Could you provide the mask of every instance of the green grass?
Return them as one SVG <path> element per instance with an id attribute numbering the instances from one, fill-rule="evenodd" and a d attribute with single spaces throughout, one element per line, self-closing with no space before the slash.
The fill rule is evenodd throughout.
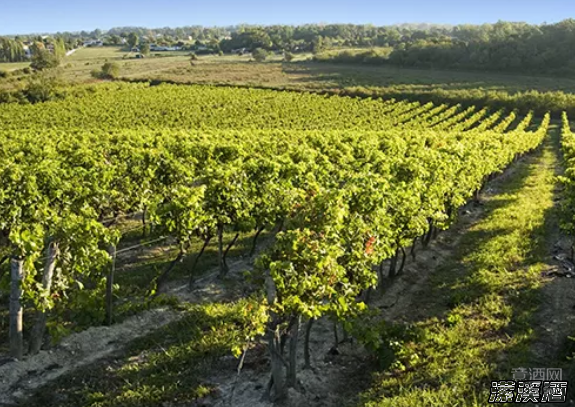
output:
<path id="1" fill-rule="evenodd" d="M 244 59 L 231 57 L 200 57 L 196 67 L 188 70 L 189 64 L 176 64 L 168 69 L 161 69 L 145 73 L 128 70 L 124 74 L 128 77 L 144 77 L 150 79 L 162 79 L 185 83 L 231 83 L 241 85 L 250 84 L 257 75 L 264 75 L 265 80 L 259 83 L 275 87 L 286 87 L 296 89 L 341 89 L 357 87 L 380 88 L 395 87 L 412 91 L 449 90 L 472 90 L 516 92 L 530 90 L 575 92 L 575 80 L 567 78 L 536 77 L 474 72 L 407 69 L 385 66 L 380 67 L 329 63 L 320 63 L 306 62 L 302 59 L 295 63 L 284 63 L 272 61 L 262 63 L 248 62 Z"/>
<path id="2" fill-rule="evenodd" d="M 548 138 L 538 152 L 517 163 L 514 171 L 496 183 L 497 193 L 489 197 L 485 203 L 485 216 L 465 233 L 451 258 L 433 273 L 418 297 L 417 309 L 409 313 L 409 320 L 418 330 L 418 340 L 405 344 L 409 357 L 404 363 L 405 368 L 376 374 L 373 387 L 363 395 L 362 405 L 371 407 L 454 406 L 485 406 L 489 397 L 489 383 L 493 380 L 511 379 L 513 368 L 528 367 L 535 358 L 530 347 L 537 331 L 536 317 L 543 281 L 541 275 L 549 248 L 549 237 L 558 224 L 553 204 L 557 156 L 556 131 L 552 139 Z"/>
<path id="3" fill-rule="evenodd" d="M 11 71 L 28 67 L 30 66 L 30 62 L 15 62 L 13 63 L 0 63 L 0 70 Z"/>
<path id="4" fill-rule="evenodd" d="M 412 90 L 463 90 L 476 89 L 488 91 L 500 91 L 513 92 L 530 90 L 575 92 L 575 79 L 566 78 L 538 77 L 492 73 L 412 69 L 387 66 L 371 66 L 331 63 L 315 63 L 305 60 L 312 56 L 308 54 L 295 59 L 296 63 L 282 63 L 276 59 L 262 63 L 248 62 L 248 57 L 200 57 L 198 64 L 202 73 L 210 73 L 212 82 L 227 82 L 228 69 L 247 73 L 245 78 L 237 77 L 235 83 L 244 84 L 250 80 L 250 73 L 268 69 L 269 73 L 269 84 L 280 87 L 285 86 L 304 89 L 322 89 L 354 87 L 379 87 L 402 86 Z M 196 81 L 195 71 L 168 71 L 157 72 L 169 79 L 183 82 Z M 230 67 L 230 64 L 239 64 L 239 67 Z M 128 77 L 133 74 L 128 72 Z"/>
<path id="5" fill-rule="evenodd" d="M 215 385 L 206 381 L 206 373 L 217 367 L 232 369 L 237 362 L 233 359 L 226 362 L 221 361 L 222 356 L 231 355 L 231 348 L 244 346 L 246 336 L 251 328 L 253 314 L 245 311 L 251 307 L 257 310 L 257 305 L 244 299 L 236 303 L 182 306 L 182 318 L 146 336 L 128 343 L 122 354 L 76 370 L 37 390 L 31 398 L 19 405 L 23 406 L 70 407 L 153 407 L 165 405 L 187 405 L 198 402 L 215 391 Z"/>
<path id="6" fill-rule="evenodd" d="M 575 79 L 565 78 L 539 77 L 481 72 L 449 71 L 400 68 L 388 66 L 372 66 L 336 63 L 314 63 L 309 61 L 312 55 L 308 53 L 297 54 L 293 63 L 281 63 L 282 55 L 271 55 L 265 63 L 250 62 L 251 56 L 226 55 L 222 57 L 210 55 L 199 56 L 195 67 L 191 67 L 187 51 L 152 53 L 150 57 L 143 59 L 134 59 L 135 54 L 118 47 L 81 48 L 70 56 L 65 58 L 62 63 L 63 78 L 73 83 L 93 81 L 89 73 L 94 69 L 98 69 L 106 62 L 118 62 L 121 67 L 121 76 L 128 78 L 162 79 L 185 83 L 222 83 L 244 85 L 263 85 L 271 87 L 298 89 L 350 89 L 358 87 L 378 89 L 384 90 L 393 86 L 394 91 L 419 92 L 443 90 L 448 91 L 461 91 L 470 90 L 515 92 L 531 90 L 575 92 Z M 0 69 L 11 69 L 29 65 L 28 64 L 0 64 Z"/>

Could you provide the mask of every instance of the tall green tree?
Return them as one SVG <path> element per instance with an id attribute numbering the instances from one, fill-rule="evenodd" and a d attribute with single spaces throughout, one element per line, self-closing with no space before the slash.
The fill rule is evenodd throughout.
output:
<path id="1" fill-rule="evenodd" d="M 149 55 L 150 51 L 150 47 L 149 43 L 142 43 L 140 46 L 140 50 L 141 54 L 145 55 Z"/>
<path id="2" fill-rule="evenodd" d="M 24 49 L 22 43 L 18 41 L 10 39 L 11 38 L 0 37 L 0 62 L 20 62 L 26 60 Z"/>
<path id="3" fill-rule="evenodd" d="M 261 48 L 257 48 L 252 52 L 252 56 L 256 62 L 264 62 L 266 59 L 268 55 L 268 52 L 265 50 Z"/>
<path id="4" fill-rule="evenodd" d="M 133 48 L 137 46 L 139 42 L 139 38 L 137 34 L 133 32 L 128 35 L 127 42 L 130 48 Z"/>
<path id="5" fill-rule="evenodd" d="M 40 70 L 55 68 L 59 66 L 60 60 L 56 54 L 45 48 L 44 43 L 36 43 L 31 47 L 32 55 L 31 62 L 31 66 L 33 69 Z"/>

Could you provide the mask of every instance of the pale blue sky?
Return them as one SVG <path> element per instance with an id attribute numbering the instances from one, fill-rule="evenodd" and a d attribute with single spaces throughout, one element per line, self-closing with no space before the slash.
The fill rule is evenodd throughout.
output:
<path id="1" fill-rule="evenodd" d="M 171 0 L 160 1 L 108 0 L 87 1 L 55 0 L 0 0 L 0 34 L 11 34 L 44 32 L 92 30 L 96 28 L 107 29 L 116 26 L 142 26 L 153 28 L 168 26 L 201 25 L 207 26 L 222 25 L 234 25 L 239 23 L 260 24 L 344 23 L 371 23 L 377 25 L 386 25 L 400 23 L 441 23 L 446 24 L 495 22 L 499 20 L 514 21 L 525 21 L 531 23 L 551 23 L 575 16 L 575 1 L 571 0 L 415 0 L 293 0 L 289 1 L 263 0 L 203 0 L 199 1 Z"/>

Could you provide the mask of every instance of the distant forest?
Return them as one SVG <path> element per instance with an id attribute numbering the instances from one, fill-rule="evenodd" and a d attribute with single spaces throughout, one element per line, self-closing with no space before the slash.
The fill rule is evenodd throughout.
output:
<path id="1" fill-rule="evenodd" d="M 271 51 L 302 52 L 314 52 L 316 60 L 353 63 L 390 64 L 407 67 L 486 70 L 514 72 L 575 75 L 575 20 L 568 19 L 555 24 L 533 25 L 523 23 L 501 22 L 493 24 L 448 26 L 424 24 L 409 24 L 379 27 L 371 25 L 327 24 L 257 26 L 242 25 L 230 27 L 208 27 L 194 26 L 171 28 L 118 27 L 107 31 L 97 30 L 72 33 L 68 32 L 54 33 L 50 37 L 64 42 L 67 48 L 73 48 L 91 39 L 103 41 L 107 45 L 118 45 L 133 32 L 143 41 L 169 45 L 179 44 L 187 49 L 210 53 L 243 50 L 247 53 L 259 48 Z M 47 38 L 35 35 L 0 38 L 0 61 L 22 60 L 24 55 L 20 48 L 24 42 Z M 343 51 L 347 48 L 365 48 L 365 50 Z"/>

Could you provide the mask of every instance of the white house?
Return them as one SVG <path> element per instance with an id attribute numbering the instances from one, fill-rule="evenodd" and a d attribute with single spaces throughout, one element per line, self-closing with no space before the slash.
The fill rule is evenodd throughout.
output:
<path id="1" fill-rule="evenodd" d="M 99 47 L 103 46 L 103 41 L 99 40 L 91 40 L 83 43 L 83 46 L 86 47 Z"/>
<path id="2" fill-rule="evenodd" d="M 29 46 L 27 45 L 23 45 L 23 49 L 26 57 L 31 59 L 32 53 Z"/>

